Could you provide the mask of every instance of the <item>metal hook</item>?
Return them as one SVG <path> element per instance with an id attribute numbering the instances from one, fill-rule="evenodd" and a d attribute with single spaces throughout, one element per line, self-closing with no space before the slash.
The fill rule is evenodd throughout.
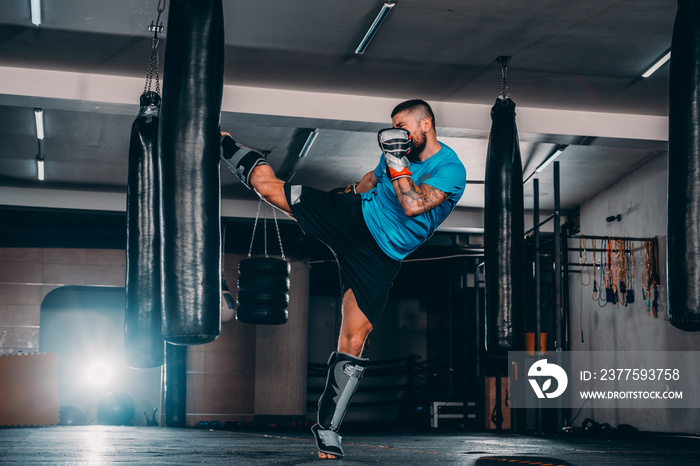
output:
<path id="1" fill-rule="evenodd" d="M 158 34 L 163 32 L 164 28 L 162 23 L 160 20 L 161 15 L 165 8 L 166 0 L 159 0 L 158 6 L 157 8 L 158 14 L 155 22 L 152 21 L 148 29 L 149 31 L 154 33 L 153 41 L 155 46 L 156 48 L 158 39 Z M 162 6 L 160 5 L 162 1 Z"/>

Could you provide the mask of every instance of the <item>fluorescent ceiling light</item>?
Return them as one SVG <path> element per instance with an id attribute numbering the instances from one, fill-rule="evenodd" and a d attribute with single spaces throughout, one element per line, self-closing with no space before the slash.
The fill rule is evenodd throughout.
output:
<path id="1" fill-rule="evenodd" d="M 370 42 L 389 13 L 396 3 L 394 2 L 386 2 L 370 27 L 362 40 L 354 53 L 358 54 L 363 54 Z"/>
<path id="2" fill-rule="evenodd" d="M 536 168 L 535 172 L 540 173 L 560 155 L 568 146 L 566 145 L 558 145 L 554 153 L 553 153 L 542 163 Z"/>
<path id="3" fill-rule="evenodd" d="M 307 139 L 298 156 L 300 158 L 302 158 L 306 156 L 310 150 L 318 135 L 319 131 L 319 129 L 315 129 L 308 135 Z"/>
<path id="4" fill-rule="evenodd" d="M 39 108 L 34 109 L 35 116 L 36 132 L 38 140 L 44 140 L 44 133 L 43 114 L 43 110 Z"/>
<path id="5" fill-rule="evenodd" d="M 45 177 L 44 166 L 44 161 L 43 157 L 40 156 L 42 155 L 37 155 L 36 159 L 37 165 L 37 177 L 39 181 L 44 181 Z"/>
<path id="6" fill-rule="evenodd" d="M 31 21 L 33 25 L 39 26 L 42 20 L 41 17 L 41 0 L 30 0 L 31 14 Z"/>
<path id="7" fill-rule="evenodd" d="M 648 78 L 669 60 L 671 56 L 671 52 L 670 50 L 665 54 L 645 72 L 641 75 L 644 78 Z"/>

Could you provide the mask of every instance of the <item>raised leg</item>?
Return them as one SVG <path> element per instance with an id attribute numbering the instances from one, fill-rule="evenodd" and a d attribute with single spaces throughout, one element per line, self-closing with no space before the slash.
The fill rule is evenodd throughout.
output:
<path id="1" fill-rule="evenodd" d="M 291 216 L 291 210 L 287 202 L 284 190 L 284 181 L 277 178 L 267 161 L 261 154 L 236 142 L 229 133 L 221 132 L 221 154 L 222 160 L 241 181 L 247 187 L 255 191 L 262 199 Z"/>
<path id="2" fill-rule="evenodd" d="M 284 191 L 284 182 L 276 177 L 272 169 L 269 165 L 261 164 L 254 168 L 250 176 L 250 186 L 262 199 L 283 211 L 287 214 L 291 216 L 291 210 L 288 204 Z"/>

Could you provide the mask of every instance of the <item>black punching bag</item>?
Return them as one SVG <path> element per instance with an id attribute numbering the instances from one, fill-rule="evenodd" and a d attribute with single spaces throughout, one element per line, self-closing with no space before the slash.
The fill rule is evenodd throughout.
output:
<path id="1" fill-rule="evenodd" d="M 523 268 L 523 249 L 524 221 L 522 164 L 515 118 L 515 103 L 509 98 L 499 97 L 491 111 L 492 124 L 488 149 L 485 178 L 485 203 L 484 226 L 485 264 L 486 338 L 487 350 L 491 355 L 504 356 L 509 351 L 524 351 Z"/>
<path id="2" fill-rule="evenodd" d="M 163 337 L 168 342 L 181 345 L 203 344 L 215 340 L 220 332 L 220 301 L 221 297 L 220 246 L 219 123 L 223 85 L 224 47 L 223 13 L 221 0 L 172 0 L 169 6 L 159 141 L 159 155 L 162 301 L 163 307 Z"/>
<path id="3" fill-rule="evenodd" d="M 168 427 L 185 427 L 187 422 L 186 416 L 187 388 L 187 348 L 183 346 L 177 345 L 167 344 L 165 352 L 164 388 L 163 392 L 164 402 L 165 425 Z"/>
<path id="4" fill-rule="evenodd" d="M 700 331 L 700 0 L 679 0 L 672 38 L 672 53 L 670 67 L 670 85 L 669 134 L 667 272 L 668 312 L 670 323 L 680 329 L 688 331 Z"/>
<path id="5" fill-rule="evenodd" d="M 140 100 L 140 111 L 132 126 L 129 153 L 129 164 L 127 190 L 126 301 L 124 334 L 125 340 L 125 360 L 127 365 L 136 368 L 150 368 L 162 365 L 164 360 L 164 343 L 161 333 L 160 256 L 160 235 L 158 221 L 157 145 L 160 103 L 161 97 L 155 92 L 148 91 L 142 94 Z"/>

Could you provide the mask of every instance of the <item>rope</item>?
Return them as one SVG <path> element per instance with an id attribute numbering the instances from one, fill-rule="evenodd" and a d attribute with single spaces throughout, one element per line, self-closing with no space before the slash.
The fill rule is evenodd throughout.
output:
<path id="1" fill-rule="evenodd" d="M 647 291 L 647 299 L 648 313 L 653 313 L 654 317 L 658 319 L 658 303 L 657 298 L 658 276 L 657 265 L 656 261 L 658 244 L 656 239 L 650 239 L 645 242 L 646 270 L 646 279 L 645 284 Z M 652 300 L 652 292 L 655 294 Z"/>
<path id="2" fill-rule="evenodd" d="M 627 305 L 626 300 L 627 283 L 626 282 L 627 273 L 626 252 L 626 241 L 620 238 L 617 242 L 617 248 L 616 255 L 618 266 L 617 282 L 618 284 L 617 288 L 619 292 L 618 307 L 619 308 L 620 303 L 625 306 Z"/>
<path id="3" fill-rule="evenodd" d="M 584 238 L 580 238 L 579 251 L 579 261 L 580 265 L 579 269 L 580 273 L 580 285 L 581 283 L 580 292 L 580 314 L 579 319 L 581 338 L 582 344 L 584 341 L 583 322 L 582 318 L 583 314 L 583 291 L 584 287 L 590 285 L 591 281 L 591 275 L 590 271 L 586 265 L 585 267 L 588 278 L 588 282 L 584 283 L 583 275 L 583 271 L 584 265 L 588 263 L 587 253 L 586 246 L 586 241 Z M 595 264 L 594 266 L 594 274 L 595 272 Z M 582 249 L 583 251 L 583 256 L 582 253 Z"/>
<path id="4" fill-rule="evenodd" d="M 601 244 L 600 255 L 601 279 L 601 284 L 605 287 L 600 290 L 598 297 L 597 303 L 600 307 L 604 307 L 608 305 L 607 296 L 607 277 L 608 267 L 607 262 L 604 262 L 604 251 L 606 247 L 605 245 L 607 240 L 602 240 Z M 603 264 L 605 264 L 605 271 L 603 271 Z M 603 303 L 601 306 L 601 302 Z"/>
<path id="5" fill-rule="evenodd" d="M 592 299 L 598 302 L 600 295 L 600 286 L 597 280 L 597 268 L 596 261 L 597 243 L 595 239 L 591 239 L 592 243 L 593 267 L 593 284 Z"/>

